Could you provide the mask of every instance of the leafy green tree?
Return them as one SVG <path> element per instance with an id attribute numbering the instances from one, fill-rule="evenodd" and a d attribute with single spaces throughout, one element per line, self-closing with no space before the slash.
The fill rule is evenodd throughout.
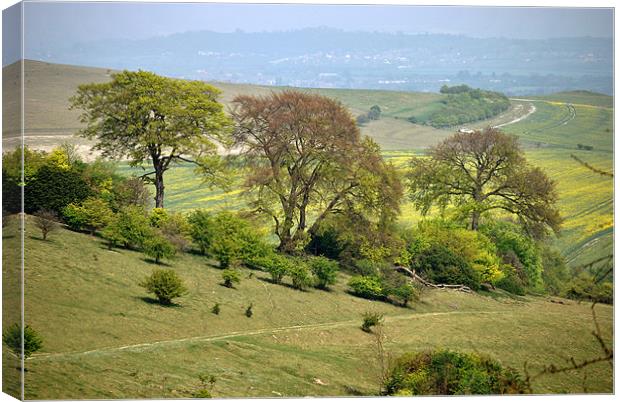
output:
<path id="1" fill-rule="evenodd" d="M 303 290 L 312 285 L 313 279 L 310 271 L 305 263 L 299 260 L 289 267 L 287 274 L 291 277 L 292 284 L 294 288 L 299 290 Z"/>
<path id="2" fill-rule="evenodd" d="M 415 266 L 427 280 L 435 283 L 439 283 L 464 285 L 476 290 L 480 288 L 480 275 L 468 264 L 466 260 L 446 247 L 440 244 L 435 244 L 416 256 Z"/>
<path id="3" fill-rule="evenodd" d="M 560 229 L 561 217 L 556 206 L 557 198 L 555 182 L 547 177 L 543 171 L 528 164 L 518 143 L 517 137 L 504 134 L 493 127 L 472 133 L 457 133 L 431 148 L 427 158 L 416 157 L 411 160 L 408 176 L 410 192 L 410 196 L 416 208 L 426 215 L 433 206 L 444 208 L 452 204 L 469 214 L 471 230 L 478 229 L 481 214 L 489 211 L 498 210 L 517 218 L 530 234 L 541 236 L 548 228 L 556 232 Z"/>
<path id="4" fill-rule="evenodd" d="M 381 280 L 379 277 L 371 276 L 354 276 L 349 280 L 348 285 L 352 293 L 357 296 L 369 299 L 383 300 L 387 294 L 383 288 Z"/>
<path id="5" fill-rule="evenodd" d="M 107 202 L 99 198 L 89 197 L 80 204 L 72 203 L 66 206 L 63 210 L 63 216 L 66 223 L 75 230 L 81 230 L 88 229 L 93 233 L 101 229 L 107 225 L 113 217 L 113 213 Z"/>
<path id="6" fill-rule="evenodd" d="M 174 257 L 177 251 L 173 244 L 170 243 L 161 233 L 155 232 L 144 240 L 142 244 L 143 253 L 154 260 L 156 264 L 159 264 L 162 259 L 168 259 Z"/>
<path id="7" fill-rule="evenodd" d="M 124 237 L 125 232 L 123 228 L 122 221 L 120 218 L 120 214 L 115 214 L 105 227 L 101 230 L 101 235 L 108 243 L 108 247 L 110 251 L 115 247 L 120 247 L 125 245 L 129 243 L 129 240 Z"/>
<path id="8" fill-rule="evenodd" d="M 73 170 L 61 168 L 45 164 L 39 168 L 32 179 L 27 182 L 24 189 L 24 206 L 26 213 L 31 213 L 38 210 L 44 209 L 51 210 L 60 215 L 65 206 L 71 203 L 80 203 L 93 194 L 92 191 L 80 172 Z"/>
<path id="9" fill-rule="evenodd" d="M 207 254 L 208 251 L 211 245 L 212 240 L 216 234 L 215 227 L 215 222 L 212 214 L 203 210 L 195 210 L 189 214 L 188 219 L 190 227 L 190 232 L 193 242 L 199 247 L 201 254 Z"/>
<path id="10" fill-rule="evenodd" d="M 125 71 L 113 75 L 110 82 L 80 85 L 75 96 L 71 100 L 71 108 L 83 110 L 80 119 L 86 126 L 78 133 L 84 137 L 98 140 L 93 149 L 102 151 L 103 157 L 128 158 L 132 166 L 140 166 L 147 162 L 154 168 L 148 175 L 155 175 L 153 180 L 156 190 L 155 207 L 164 207 L 164 174 L 174 163 L 183 161 L 197 164 L 200 170 L 215 183 L 220 183 L 221 162 L 217 156 L 217 143 L 228 143 L 227 135 L 230 122 L 217 98 L 220 93 L 218 89 L 199 81 L 184 81 L 159 76 L 153 73 L 142 71 L 133 72 Z"/>
<path id="11" fill-rule="evenodd" d="M 393 288 L 389 290 L 389 294 L 397 298 L 401 303 L 403 307 L 407 307 L 408 303 L 415 300 L 419 300 L 419 291 L 410 284 L 404 284 Z"/>
<path id="12" fill-rule="evenodd" d="M 147 213 L 143 208 L 135 206 L 127 206 L 120 210 L 115 217 L 104 229 L 104 237 L 118 241 L 122 241 L 123 246 L 133 248 L 141 248 L 147 240 L 153 236 L 153 229 L 151 228 Z"/>
<path id="13" fill-rule="evenodd" d="M 315 257 L 310 260 L 310 268 L 316 280 L 315 286 L 321 289 L 327 289 L 329 285 L 335 284 L 339 268 L 338 262 L 329 259 L 324 257 Z"/>
<path id="14" fill-rule="evenodd" d="M 285 256 L 275 253 L 270 253 L 268 255 L 257 257 L 252 260 L 252 267 L 260 269 L 269 273 L 273 283 L 277 284 L 281 283 L 283 278 L 290 270 L 293 264 L 291 260 Z"/>
<path id="15" fill-rule="evenodd" d="M 166 305 L 171 305 L 172 299 L 180 297 L 187 293 L 187 289 L 180 278 L 175 271 L 168 269 L 155 269 L 150 276 L 144 279 L 140 284 L 140 286 L 145 288 L 149 293 L 155 294 L 161 304 Z"/>
<path id="16" fill-rule="evenodd" d="M 22 356 L 22 329 L 20 323 L 14 323 L 5 330 L 3 334 L 3 342 L 17 355 Z M 23 354 L 25 359 L 30 358 L 31 354 L 41 349 L 43 341 L 38 333 L 28 325 L 25 325 L 23 333 Z"/>
<path id="17" fill-rule="evenodd" d="M 332 212 L 354 207 L 384 221 L 394 220 L 398 213 L 402 190 L 397 172 L 393 166 L 382 159 L 378 145 L 368 138 L 362 138 L 353 118 L 343 105 L 329 98 L 297 91 L 283 91 L 263 97 L 239 96 L 234 99 L 232 114 L 236 124 L 234 137 L 236 145 L 243 150 L 243 160 L 251 172 L 246 181 L 247 194 L 253 207 L 273 220 L 279 241 L 279 250 L 291 254 L 300 251 L 307 241 L 307 235 L 317 229 L 321 221 Z M 312 223 L 309 219 L 309 210 L 316 210 L 316 217 Z"/>
<path id="18" fill-rule="evenodd" d="M 370 109 L 368 113 L 368 118 L 371 120 L 377 120 L 380 118 L 381 114 L 381 108 L 377 105 L 373 105 Z"/>

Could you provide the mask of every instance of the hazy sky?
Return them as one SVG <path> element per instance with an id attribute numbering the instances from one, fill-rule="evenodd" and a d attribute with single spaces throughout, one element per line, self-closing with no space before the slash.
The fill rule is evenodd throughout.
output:
<path id="1" fill-rule="evenodd" d="M 484 7 L 466 7 L 460 6 L 442 7 L 404 6 L 300 5 L 177 3 L 119 3 L 27 2 L 25 6 L 25 32 L 26 46 L 30 43 L 44 44 L 53 41 L 68 43 L 111 38 L 143 38 L 180 32 L 202 30 L 228 32 L 240 29 L 249 32 L 299 29 L 306 27 L 326 26 L 346 30 L 421 32 L 462 34 L 477 37 L 539 38 L 586 36 L 613 37 L 613 9 Z M 14 57 L 6 53 L 14 52 L 5 40 L 3 64 Z M 8 22 L 6 11 L 3 16 L 5 28 Z"/>

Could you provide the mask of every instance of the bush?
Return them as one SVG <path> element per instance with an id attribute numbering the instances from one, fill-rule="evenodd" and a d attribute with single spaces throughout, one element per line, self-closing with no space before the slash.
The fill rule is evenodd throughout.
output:
<path id="1" fill-rule="evenodd" d="M 302 290 L 312 285 L 313 279 L 311 275 L 310 271 L 307 266 L 303 261 L 299 260 L 294 264 L 290 265 L 288 269 L 288 274 L 291 278 L 293 287 L 297 289 Z"/>
<path id="2" fill-rule="evenodd" d="M 363 321 L 361 327 L 362 330 L 366 332 L 370 332 L 372 327 L 376 326 L 381 324 L 383 319 L 383 315 L 378 313 L 370 312 L 366 312 L 363 316 Z"/>
<path id="3" fill-rule="evenodd" d="M 188 216 L 188 220 L 190 227 L 190 234 L 193 241 L 199 247 L 201 254 L 207 254 L 209 247 L 214 236 L 214 224 L 212 215 L 205 211 L 199 210 L 195 210 Z"/>
<path id="4" fill-rule="evenodd" d="M 212 313 L 216 315 L 219 315 L 221 308 L 219 303 L 215 303 L 211 310 Z"/>
<path id="5" fill-rule="evenodd" d="M 327 289 L 329 285 L 335 284 L 339 267 L 337 262 L 324 257 L 315 257 L 310 260 L 310 267 L 312 272 L 316 279 L 315 286 L 321 289 Z"/>
<path id="6" fill-rule="evenodd" d="M 88 230 L 92 233 L 105 227 L 113 218 L 113 213 L 107 202 L 99 198 L 90 197 L 80 204 L 71 203 L 63 209 L 63 217 L 68 226 L 75 230 Z"/>
<path id="7" fill-rule="evenodd" d="M 389 290 L 389 295 L 393 296 L 400 301 L 403 307 L 407 307 L 409 302 L 414 301 L 418 301 L 420 297 L 420 292 L 418 288 L 416 288 L 410 284 L 403 284 L 399 286 Z"/>
<path id="8" fill-rule="evenodd" d="M 511 368 L 503 368 L 499 362 L 489 357 L 479 355 L 474 353 L 468 354 L 444 350 L 438 350 L 404 355 L 397 359 L 384 382 L 385 391 L 386 395 L 460 395 L 479 394 L 484 395 L 507 394 L 521 394 L 526 392 L 527 387 L 517 371 Z"/>
<path id="9" fill-rule="evenodd" d="M 223 284 L 225 287 L 232 288 L 234 283 L 239 283 L 241 279 L 240 274 L 234 269 L 228 268 L 221 272 L 223 273 L 222 274 Z"/>
<path id="10" fill-rule="evenodd" d="M 139 285 L 143 287 L 150 293 L 155 294 L 161 304 L 166 305 L 170 305 L 173 298 L 180 297 L 187 293 L 187 289 L 184 285 L 182 281 L 174 271 L 167 269 L 155 269 L 150 276 L 144 279 Z"/>
<path id="11" fill-rule="evenodd" d="M 41 210 L 35 213 L 34 220 L 35 226 L 41 230 L 42 238 L 44 240 L 46 240 L 49 233 L 53 231 L 57 230 L 58 226 L 56 213 L 50 210 Z"/>
<path id="12" fill-rule="evenodd" d="M 250 304 L 246 309 L 245 313 L 246 317 L 251 318 L 253 315 L 253 304 Z"/>
<path id="13" fill-rule="evenodd" d="M 273 283 L 277 284 L 281 283 L 283 278 L 290 270 L 293 264 L 287 257 L 276 253 L 271 253 L 270 255 L 263 257 L 256 257 L 252 259 L 250 265 L 255 268 L 263 270 L 269 273 Z"/>
<path id="14" fill-rule="evenodd" d="M 92 192 L 87 182 L 83 180 L 81 173 L 73 170 L 67 170 L 52 166 L 43 165 L 36 173 L 32 180 L 26 183 L 24 195 L 25 197 L 25 212 L 28 213 L 43 209 L 51 210 L 60 215 L 63 209 L 71 203 L 80 203 L 90 196 Z"/>
<path id="15" fill-rule="evenodd" d="M 480 281 L 478 273 L 472 269 L 462 257 L 456 254 L 446 247 L 441 245 L 433 245 L 428 249 L 416 256 L 416 266 L 427 280 L 435 283 L 456 284 L 464 285 L 476 290 L 480 288 Z"/>
<path id="16" fill-rule="evenodd" d="M 383 300 L 386 296 L 384 291 L 382 285 L 380 278 L 372 276 L 354 276 L 349 280 L 348 285 L 352 293 L 357 296 L 369 299 Z"/>
<path id="17" fill-rule="evenodd" d="M 104 237 L 109 240 L 114 239 L 118 242 L 122 242 L 125 247 L 136 248 L 141 248 L 147 240 L 153 236 L 153 230 L 150 226 L 148 217 L 146 212 L 143 208 L 134 206 L 122 208 L 113 220 L 104 229 Z"/>
<path id="18" fill-rule="evenodd" d="M 17 355 L 21 356 L 22 352 L 22 332 L 20 323 L 15 323 L 6 329 L 3 334 L 3 342 Z M 39 334 L 27 324 L 24 329 L 23 338 L 24 342 L 23 349 L 24 358 L 29 358 L 31 354 L 41 349 L 43 341 Z"/>
<path id="19" fill-rule="evenodd" d="M 513 294 L 522 296 L 526 294 L 524 285 L 521 279 L 516 273 L 512 266 L 507 266 L 504 270 L 505 275 L 501 280 L 496 283 L 497 287 L 506 291 Z"/>
<path id="20" fill-rule="evenodd" d="M 613 284 L 609 282 L 595 283 L 595 279 L 590 273 L 582 272 L 571 280 L 567 285 L 564 293 L 565 297 L 576 300 L 586 300 L 603 303 L 612 304 L 613 302 Z"/>
<path id="21" fill-rule="evenodd" d="M 173 257 L 176 253 L 176 249 L 173 244 L 168 241 L 163 235 L 159 233 L 155 233 L 150 237 L 143 241 L 142 247 L 145 255 L 152 258 L 156 264 L 159 264 L 161 259 L 168 259 Z"/>

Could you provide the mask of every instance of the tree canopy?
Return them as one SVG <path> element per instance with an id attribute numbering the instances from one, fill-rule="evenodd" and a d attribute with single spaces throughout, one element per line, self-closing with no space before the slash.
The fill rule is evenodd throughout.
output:
<path id="1" fill-rule="evenodd" d="M 80 85 L 75 96 L 71 99 L 72 107 L 83 111 L 79 120 L 87 125 L 78 134 L 84 137 L 98 140 L 93 149 L 101 151 L 104 157 L 119 158 L 128 158 L 133 166 L 141 166 L 146 162 L 152 164 L 153 171 L 143 176 L 153 175 L 156 192 L 155 201 L 156 207 L 164 207 L 164 172 L 170 168 L 171 163 L 184 161 L 196 163 L 209 179 L 216 180 L 221 167 L 217 152 L 217 145 L 227 143 L 230 124 L 229 118 L 224 114 L 222 105 L 216 101 L 220 91 L 214 87 L 198 81 L 185 81 L 162 77 L 150 72 L 140 71 L 134 72 L 124 71 L 113 75 L 111 82 Z"/>
<path id="2" fill-rule="evenodd" d="M 396 171 L 392 166 L 382 160 L 378 145 L 368 138 L 362 138 L 353 118 L 342 104 L 329 98 L 295 91 L 286 91 L 261 97 L 239 96 L 234 100 L 232 113 L 236 124 L 234 136 L 235 142 L 246 156 L 245 161 L 250 167 L 246 185 L 254 207 L 272 218 L 275 224 L 275 233 L 280 241 L 279 250 L 292 253 L 298 245 L 307 239 L 307 232 L 312 232 L 327 215 L 347 209 L 372 211 L 372 215 L 386 222 L 394 219 L 398 213 L 402 190 Z M 316 217 L 310 226 L 310 216 Z"/>
<path id="3" fill-rule="evenodd" d="M 450 204 L 456 206 L 470 218 L 470 228 L 477 231 L 481 214 L 493 210 L 500 210 L 515 216 L 530 234 L 538 236 L 550 229 L 557 232 L 562 221 L 556 205 L 557 197 L 555 183 L 541 169 L 528 164 L 516 137 L 504 134 L 493 127 L 472 133 L 457 133 L 430 149 L 427 157 L 417 157 L 412 159 L 408 176 L 410 196 L 416 207 L 426 214 L 434 205 L 444 209 Z"/>

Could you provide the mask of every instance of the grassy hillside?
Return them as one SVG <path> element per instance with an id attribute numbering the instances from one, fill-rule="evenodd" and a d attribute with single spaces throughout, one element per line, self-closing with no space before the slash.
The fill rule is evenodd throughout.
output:
<path id="1" fill-rule="evenodd" d="M 70 141 L 81 145 L 82 152 L 87 154 L 89 142 L 72 136 L 81 127 L 78 121 L 79 111 L 69 109 L 69 98 L 74 95 L 78 85 L 91 82 L 106 82 L 114 71 L 109 69 L 63 65 L 27 60 L 24 62 L 25 110 L 25 125 L 26 143 L 39 148 L 48 149 L 64 141 Z M 338 99 L 349 108 L 354 116 L 365 113 L 374 105 L 381 106 L 383 118 L 365 125 L 361 129 L 363 134 L 371 136 L 386 150 L 405 149 L 427 147 L 448 136 L 453 130 L 436 129 L 431 127 L 409 123 L 406 119 L 412 115 L 427 116 L 441 108 L 440 101 L 449 95 L 424 93 L 369 90 L 320 89 L 302 89 Z M 3 136 L 5 148 L 15 146 L 18 142 L 17 138 L 20 134 L 18 104 L 11 100 L 18 99 L 20 86 L 19 77 L 19 64 L 14 64 L 3 68 L 4 97 L 3 110 Z M 287 88 L 213 82 L 212 84 L 222 90 L 221 101 L 228 106 L 237 94 L 263 95 Z M 505 113 L 493 119 L 470 124 L 474 128 L 511 121 L 516 116 L 524 113 L 518 102 L 514 102 L 512 107 Z"/>
<path id="2" fill-rule="evenodd" d="M 567 301 L 561 305 L 542 298 L 511 298 L 500 295 L 472 295 L 449 291 L 428 291 L 421 302 L 410 309 L 356 298 L 345 292 L 346 275 L 341 274 L 337 285 L 329 292 L 314 290 L 302 292 L 268 282 L 263 272 L 243 270 L 243 280 L 234 290 L 221 286 L 220 270 L 203 257 L 184 255 L 169 264 L 187 283 L 190 292 L 173 307 L 162 307 L 154 303 L 137 283 L 155 267 L 139 253 L 126 250 L 108 251 L 100 239 L 62 229 L 43 242 L 28 217 L 26 231 L 26 321 L 44 337 L 44 348 L 26 362 L 26 399 L 186 397 L 199 387 L 198 375 L 208 373 L 218 378 L 213 393 L 216 397 L 374 394 L 378 388 L 374 337 L 360 330 L 361 316 L 366 310 L 385 313 L 386 348 L 391 355 L 434 347 L 444 347 L 486 353 L 520 370 L 526 360 L 532 373 L 544 363 L 562 364 L 569 355 L 581 360 L 598 353 L 598 345 L 589 332 L 593 329 L 589 305 Z M 581 372 L 546 377 L 535 383 L 535 392 L 583 392 Z M 612 392 L 612 374 L 607 362 L 587 368 L 587 392 Z M 18 250 L 19 237 L 10 235 L 18 222 L 13 216 L 4 235 L 3 257 L 10 260 Z M 611 339 L 613 308 L 601 304 L 595 308 L 607 340 Z M 4 373 L 17 373 L 15 359 L 4 349 Z M 14 266 L 5 266 L 5 279 L 19 274 Z M 254 316 L 248 319 L 243 313 L 248 303 L 254 303 Z M 223 307 L 218 317 L 209 311 L 216 301 Z M 3 320 L 14 319 L 4 309 Z"/>

